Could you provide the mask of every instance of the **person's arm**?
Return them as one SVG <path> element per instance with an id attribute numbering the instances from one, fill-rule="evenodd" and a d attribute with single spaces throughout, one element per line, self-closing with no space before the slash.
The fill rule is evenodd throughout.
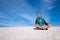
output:
<path id="1" fill-rule="evenodd" d="M 36 19 L 35 26 L 37 28 L 43 28 L 39 26 L 38 19 Z"/>
<path id="2" fill-rule="evenodd" d="M 43 19 L 44 20 L 44 24 L 47 25 L 49 24 L 47 23 L 45 23 L 47 22 Z"/>
<path id="3" fill-rule="evenodd" d="M 41 28 L 40 27 L 38 24 L 38 20 L 36 18 L 35 25 L 36 29 L 37 27 Z"/>
<path id="4" fill-rule="evenodd" d="M 36 28 L 38 25 L 38 20 L 36 19 L 35 24 Z"/>
<path id="5" fill-rule="evenodd" d="M 50 24 L 46 23 L 45 19 L 44 22 L 45 26 L 46 24 L 45 28 L 50 28 L 52 26 Z"/>
<path id="6" fill-rule="evenodd" d="M 36 18 L 35 25 L 38 24 L 37 20 Z"/>

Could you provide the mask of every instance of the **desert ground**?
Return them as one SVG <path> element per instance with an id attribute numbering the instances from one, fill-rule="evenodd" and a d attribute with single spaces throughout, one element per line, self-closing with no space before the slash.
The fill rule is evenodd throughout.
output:
<path id="1" fill-rule="evenodd" d="M 8 27 L 4 28 L 6 27 L 1 27 L 0 30 L 0 40 L 60 40 L 60 27 L 52 27 L 47 30 L 36 30 L 35 27 Z"/>

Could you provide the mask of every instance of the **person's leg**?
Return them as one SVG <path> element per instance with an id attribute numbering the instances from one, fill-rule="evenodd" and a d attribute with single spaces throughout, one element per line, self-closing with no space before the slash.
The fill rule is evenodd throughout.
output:
<path id="1" fill-rule="evenodd" d="M 45 26 L 44 25 L 43 29 L 47 29 L 51 27 L 51 25 L 49 24 Z"/>
<path id="2" fill-rule="evenodd" d="M 43 30 L 42 26 L 41 28 L 38 24 L 36 24 L 36 28 L 40 30 Z"/>

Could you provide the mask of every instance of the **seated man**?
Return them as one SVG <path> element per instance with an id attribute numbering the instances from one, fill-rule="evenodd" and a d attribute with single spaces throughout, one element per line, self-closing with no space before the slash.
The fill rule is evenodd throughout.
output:
<path id="1" fill-rule="evenodd" d="M 38 14 L 38 18 L 36 20 L 36 24 L 35 25 L 37 29 L 42 30 L 48 30 L 49 27 L 50 29 L 50 24 L 46 23 L 46 21 L 42 18 L 40 14 Z"/>

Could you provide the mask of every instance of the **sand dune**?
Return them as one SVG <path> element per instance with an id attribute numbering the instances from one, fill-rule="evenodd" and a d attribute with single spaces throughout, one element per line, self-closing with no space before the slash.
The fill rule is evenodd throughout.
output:
<path id="1" fill-rule="evenodd" d="M 35 30 L 34 27 L 9 27 L 7 28 L 0 28 L 0 40 L 60 40 L 60 27 L 52 27 L 47 30 Z"/>

